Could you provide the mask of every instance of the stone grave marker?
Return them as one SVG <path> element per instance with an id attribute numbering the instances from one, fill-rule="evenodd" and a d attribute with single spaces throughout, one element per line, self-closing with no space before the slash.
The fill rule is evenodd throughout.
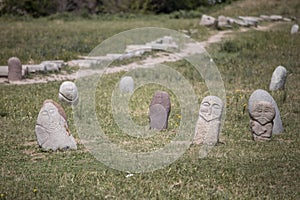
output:
<path id="1" fill-rule="evenodd" d="M 254 101 L 253 104 L 249 110 L 250 120 L 250 127 L 254 141 L 267 141 L 271 140 L 272 134 L 273 125 L 273 121 L 275 117 L 276 112 L 274 107 L 271 102 L 263 101 Z"/>
<path id="2" fill-rule="evenodd" d="M 71 134 L 68 128 L 67 119 L 64 109 L 57 103 L 52 100 L 45 100 L 41 109 L 38 115 L 37 122 L 36 121 L 35 131 L 37 139 L 38 145 L 43 148 L 47 150 L 52 150 L 54 151 L 58 149 L 77 149 L 76 142 L 74 138 Z"/>
<path id="3" fill-rule="evenodd" d="M 123 76 L 119 84 L 119 88 L 121 93 L 133 93 L 134 91 L 134 81 L 132 77 L 128 76 L 124 76 L 124 78 Z"/>
<path id="4" fill-rule="evenodd" d="M 167 129 L 168 125 L 168 121 L 169 115 L 171 109 L 171 105 L 170 98 L 168 93 L 163 91 L 156 91 L 152 99 L 149 109 L 150 129 L 159 130 Z"/>
<path id="5" fill-rule="evenodd" d="M 272 75 L 271 81 L 269 86 L 269 90 L 272 91 L 283 89 L 284 89 L 285 84 L 287 75 L 287 72 L 286 68 L 282 66 L 278 66 L 274 71 Z"/>
<path id="6" fill-rule="evenodd" d="M 20 58 L 15 57 L 11 57 L 8 61 L 8 81 L 18 81 L 22 80 L 22 65 L 20 60 L 18 59 Z"/>
<path id="7" fill-rule="evenodd" d="M 68 105 L 77 105 L 77 104 L 79 100 L 78 92 L 77 87 L 74 82 L 69 81 L 65 81 L 60 85 L 59 92 L 59 100 L 62 102 L 66 103 Z"/>
<path id="8" fill-rule="evenodd" d="M 278 134 L 283 132 L 284 130 L 281 119 L 279 110 L 277 104 L 273 98 L 267 91 L 260 89 L 256 90 L 251 94 L 251 95 L 248 102 L 248 109 L 249 113 L 253 110 L 253 106 L 254 106 L 256 102 L 263 101 L 270 102 L 275 109 L 275 116 L 272 130 L 272 134 Z"/>
<path id="9" fill-rule="evenodd" d="M 214 145 L 218 143 L 221 123 L 221 118 L 223 110 L 224 105 L 222 101 L 219 97 L 213 96 L 206 96 L 202 101 L 200 106 L 199 115 L 195 130 L 195 134 L 193 142 L 195 144 L 197 144 Z"/>

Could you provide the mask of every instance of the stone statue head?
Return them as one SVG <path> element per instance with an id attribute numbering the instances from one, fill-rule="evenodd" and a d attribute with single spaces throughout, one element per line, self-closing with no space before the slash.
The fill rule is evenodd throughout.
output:
<path id="1" fill-rule="evenodd" d="M 40 112 L 40 118 L 37 120 L 43 122 L 40 124 L 44 124 L 45 128 L 52 128 L 52 126 L 56 126 L 60 123 L 61 119 L 62 116 L 64 120 L 67 121 L 67 118 L 65 113 L 62 107 L 57 103 L 52 100 L 45 100 L 43 104 L 42 108 Z"/>
<path id="2" fill-rule="evenodd" d="M 258 101 L 257 103 L 256 101 L 250 110 L 250 117 L 254 120 L 258 122 L 262 125 L 264 125 L 273 121 L 274 118 L 276 113 L 275 109 L 271 103 L 266 101 Z"/>
<path id="3" fill-rule="evenodd" d="M 222 114 L 223 108 L 223 104 L 222 100 L 218 97 L 214 96 L 206 96 L 202 101 L 200 107 L 199 114 L 202 118 L 208 122 L 214 120 L 218 120 L 220 121 Z"/>

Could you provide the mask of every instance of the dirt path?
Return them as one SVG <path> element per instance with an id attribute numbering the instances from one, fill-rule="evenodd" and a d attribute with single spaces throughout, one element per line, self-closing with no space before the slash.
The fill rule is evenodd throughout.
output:
<path id="1" fill-rule="evenodd" d="M 110 74 L 119 72 L 123 71 L 127 71 L 138 68 L 147 68 L 151 67 L 156 64 L 167 62 L 174 62 L 180 60 L 185 56 L 190 54 L 200 53 L 196 51 L 194 46 L 190 46 L 185 49 L 181 54 L 176 55 L 171 53 L 165 52 L 161 52 L 155 55 L 155 57 L 151 56 L 141 61 L 135 62 L 125 65 L 114 67 L 106 68 L 105 71 L 98 70 L 98 71 L 86 69 L 87 70 L 80 70 L 80 76 L 86 76 L 92 73 L 101 73 Z M 279 23 L 271 23 L 266 26 L 259 26 L 255 28 L 241 28 L 237 31 L 229 30 L 219 31 L 211 36 L 205 41 L 200 42 L 197 44 L 206 49 L 210 44 L 221 42 L 225 38 L 234 37 L 238 33 L 245 32 L 251 30 L 265 31 L 270 29 Z M 78 76 L 77 72 L 70 74 L 52 74 L 48 76 L 42 77 L 35 77 L 31 79 L 25 79 L 21 81 L 15 82 L 12 84 L 23 84 L 46 83 L 52 81 L 75 80 Z M 0 78 L 0 83 L 7 83 L 7 78 Z"/>

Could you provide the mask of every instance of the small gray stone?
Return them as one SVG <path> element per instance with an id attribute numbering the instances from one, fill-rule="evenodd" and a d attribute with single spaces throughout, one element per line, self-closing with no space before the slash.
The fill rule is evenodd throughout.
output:
<path id="1" fill-rule="evenodd" d="M 8 81 L 18 81 L 22 80 L 22 65 L 20 60 L 18 59 L 20 58 L 15 57 L 11 57 L 8 61 Z"/>
<path id="2" fill-rule="evenodd" d="M 239 16 L 239 19 L 243 20 L 247 25 L 248 23 L 248 26 L 253 26 L 257 27 L 258 23 L 263 19 L 257 17 L 245 16 Z"/>
<path id="3" fill-rule="evenodd" d="M 221 16 L 218 17 L 218 21 L 217 26 L 219 29 L 227 28 L 231 28 L 231 24 L 230 26 L 227 19 L 227 17 L 221 15 Z"/>
<path id="4" fill-rule="evenodd" d="M 68 149 L 77 149 L 76 142 L 74 138 L 70 133 L 67 122 L 67 118 L 65 113 L 62 107 L 57 103 L 52 100 L 45 100 L 41 109 L 38 115 L 37 122 L 36 121 L 35 131 L 37 139 L 38 145 L 43 148 L 47 150 Z"/>
<path id="5" fill-rule="evenodd" d="M 291 34 L 294 34 L 298 33 L 299 29 L 299 25 L 298 24 L 294 24 L 291 29 Z"/>
<path id="6" fill-rule="evenodd" d="M 255 101 L 249 110 L 250 120 L 250 127 L 254 141 L 267 141 L 271 140 L 272 134 L 273 122 L 276 112 L 274 107 L 271 102 L 263 101 Z"/>
<path id="7" fill-rule="evenodd" d="M 60 85 L 59 92 L 59 100 L 69 105 L 77 105 L 77 104 L 79 100 L 77 87 L 76 87 L 75 83 L 74 83 L 70 81 L 65 81 Z"/>
<path id="8" fill-rule="evenodd" d="M 211 26 L 215 25 L 216 21 L 216 19 L 214 17 L 206 15 L 202 15 L 201 20 L 199 24 L 203 26 Z"/>
<path id="9" fill-rule="evenodd" d="M 245 27 L 248 27 L 252 24 L 249 24 L 242 20 L 229 17 L 227 17 L 227 20 L 229 24 L 233 25 L 234 24 Z"/>
<path id="10" fill-rule="evenodd" d="M 270 18 L 271 21 L 279 21 L 283 20 L 283 17 L 279 15 L 271 15 Z"/>
<path id="11" fill-rule="evenodd" d="M 119 84 L 119 88 L 121 93 L 133 93 L 134 89 L 134 81 L 132 77 L 128 76 L 124 76 L 121 80 Z"/>
<path id="12" fill-rule="evenodd" d="M 276 113 L 272 130 L 273 135 L 274 134 L 278 134 L 283 132 L 284 130 L 281 119 L 279 110 L 277 104 L 273 98 L 267 91 L 261 89 L 255 90 L 251 95 L 248 102 L 248 108 L 249 114 L 252 109 L 253 111 L 253 107 L 256 101 L 265 101 L 271 103 L 275 109 Z"/>
<path id="13" fill-rule="evenodd" d="M 281 66 L 278 66 L 274 71 L 272 75 L 271 81 L 269 87 L 270 91 L 281 90 L 279 89 L 284 89 L 285 84 L 287 75 L 287 71 L 285 67 Z"/>
<path id="14" fill-rule="evenodd" d="M 160 91 L 156 91 L 152 99 L 149 109 L 150 129 L 160 130 L 167 129 L 168 125 L 168 121 L 169 115 L 171 108 L 171 104 L 169 94 L 166 92 Z"/>
<path id="15" fill-rule="evenodd" d="M 200 107 L 199 114 L 199 118 L 196 125 L 195 134 L 193 142 L 195 144 L 197 144 L 214 145 L 218 143 L 219 139 L 220 128 L 221 122 L 221 118 L 223 110 L 224 105 L 222 101 L 219 97 L 213 96 L 206 96 L 202 101 Z"/>

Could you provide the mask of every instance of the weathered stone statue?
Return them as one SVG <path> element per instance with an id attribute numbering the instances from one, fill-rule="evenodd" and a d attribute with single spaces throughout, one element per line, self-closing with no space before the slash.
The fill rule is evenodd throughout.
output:
<path id="1" fill-rule="evenodd" d="M 221 118 L 224 104 L 220 98 L 215 96 L 206 96 L 202 101 L 200 107 L 199 114 L 199 118 L 196 125 L 194 141 L 192 142 L 195 144 L 199 144 L 214 145 L 218 143 L 219 139 L 219 135 L 221 123 Z"/>
<path id="2" fill-rule="evenodd" d="M 169 115 L 171 108 L 170 98 L 168 93 L 166 92 L 160 91 L 156 91 L 154 95 L 149 108 L 150 128 L 151 129 L 160 130 L 167 129 L 168 125 L 168 121 Z"/>
<path id="3" fill-rule="evenodd" d="M 266 91 L 261 89 L 256 89 L 251 95 L 248 102 L 248 108 L 249 114 L 251 109 L 252 111 L 252 106 L 258 101 L 265 101 L 271 103 L 272 105 L 275 109 L 275 115 L 273 127 L 272 134 L 279 134 L 283 132 L 284 130 L 282 123 L 281 117 L 280 116 L 280 112 L 276 102 L 275 101 L 271 95 Z"/>
<path id="4" fill-rule="evenodd" d="M 38 145 L 43 148 L 47 150 L 68 149 L 77 149 L 76 141 L 71 134 L 68 128 L 67 119 L 65 112 L 61 106 L 57 103 L 52 100 L 45 100 L 41 109 L 38 116 L 35 129 Z"/>
<path id="5" fill-rule="evenodd" d="M 74 83 L 70 81 L 65 81 L 60 85 L 59 92 L 59 100 L 62 102 L 66 103 L 68 105 L 75 105 L 77 104 L 79 99 L 78 95 L 78 91 L 76 86 L 75 83 Z"/>
<path id="6" fill-rule="evenodd" d="M 273 126 L 273 121 L 275 117 L 276 112 L 274 107 L 271 102 L 263 101 L 258 101 L 254 102 L 254 105 L 249 108 L 250 122 L 250 128 L 252 133 L 253 139 L 253 140 L 258 141 L 267 141 L 271 139 Z"/>

